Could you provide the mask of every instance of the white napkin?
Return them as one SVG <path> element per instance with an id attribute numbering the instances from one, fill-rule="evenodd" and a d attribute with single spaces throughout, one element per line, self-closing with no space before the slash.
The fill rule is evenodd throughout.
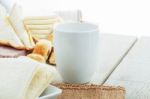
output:
<path id="1" fill-rule="evenodd" d="M 21 57 L 17 58 L 1 58 L 0 61 L 0 99 L 36 99 L 48 86 L 51 81 L 52 81 L 55 74 L 57 72 L 55 68 L 41 63 L 35 61 L 26 57 Z"/>

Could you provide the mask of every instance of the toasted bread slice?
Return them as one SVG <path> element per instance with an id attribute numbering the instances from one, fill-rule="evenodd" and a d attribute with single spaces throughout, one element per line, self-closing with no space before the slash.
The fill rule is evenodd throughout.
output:
<path id="1" fill-rule="evenodd" d="M 22 11 L 22 8 L 18 5 L 14 4 L 16 5 L 14 5 L 9 17 L 9 20 L 11 24 L 16 32 L 16 33 L 21 40 L 24 45 L 25 45 L 26 49 L 32 49 L 34 47 L 34 43 L 33 40 L 30 35 L 25 29 L 24 24 L 23 26 L 22 13 L 21 15 Z"/>
<path id="2" fill-rule="evenodd" d="M 33 51 L 34 54 L 38 54 L 42 56 L 47 60 L 48 56 L 52 49 L 52 45 L 50 41 L 46 40 L 39 40 L 41 41 L 37 42 Z"/>

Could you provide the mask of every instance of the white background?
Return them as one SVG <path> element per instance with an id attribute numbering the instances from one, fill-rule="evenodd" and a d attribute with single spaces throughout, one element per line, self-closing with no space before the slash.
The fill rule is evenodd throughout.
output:
<path id="1" fill-rule="evenodd" d="M 99 24 L 100 30 L 101 32 L 106 33 L 111 33 L 127 35 L 134 35 L 138 36 L 145 35 L 149 35 L 150 37 L 150 0 L 17 0 L 1 0 L 2 3 L 2 1 L 7 4 L 5 5 L 10 5 L 16 1 L 21 3 L 25 11 L 25 12 L 32 13 L 40 13 L 45 12 L 49 13 L 58 10 L 69 10 L 80 9 L 83 13 L 83 18 L 84 20 L 94 22 Z"/>

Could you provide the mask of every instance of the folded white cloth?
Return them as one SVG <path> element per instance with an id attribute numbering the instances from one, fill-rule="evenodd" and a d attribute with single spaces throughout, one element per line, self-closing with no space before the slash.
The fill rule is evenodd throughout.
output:
<path id="1" fill-rule="evenodd" d="M 47 87 L 52 80 L 56 72 L 56 69 L 47 65 L 40 63 L 26 57 L 20 57 L 18 58 L 0 58 L 0 99 L 36 99 Z"/>
<path id="2" fill-rule="evenodd" d="M 25 45 L 26 49 L 32 49 L 34 46 L 35 45 L 33 41 L 32 37 L 29 36 L 31 36 L 26 30 L 23 23 L 22 12 L 22 7 L 18 5 L 14 5 L 14 6 L 10 14 L 9 18 L 10 22 L 16 33 L 21 40 L 24 45 Z"/>
<path id="3" fill-rule="evenodd" d="M 14 30 L 9 22 L 7 17 L 7 13 L 5 9 L 1 4 L 0 6 L 0 44 L 7 45 L 9 45 L 18 49 L 24 48 L 24 46 L 18 37 Z"/>

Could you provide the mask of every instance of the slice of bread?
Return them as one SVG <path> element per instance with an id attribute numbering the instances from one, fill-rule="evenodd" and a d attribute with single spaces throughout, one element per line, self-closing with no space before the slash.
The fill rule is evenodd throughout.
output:
<path id="1" fill-rule="evenodd" d="M 47 60 L 48 57 L 50 52 L 51 52 L 52 48 L 52 45 L 50 41 L 46 40 L 39 40 L 41 41 L 37 42 L 33 51 L 34 54 L 38 54 L 42 56 Z"/>

